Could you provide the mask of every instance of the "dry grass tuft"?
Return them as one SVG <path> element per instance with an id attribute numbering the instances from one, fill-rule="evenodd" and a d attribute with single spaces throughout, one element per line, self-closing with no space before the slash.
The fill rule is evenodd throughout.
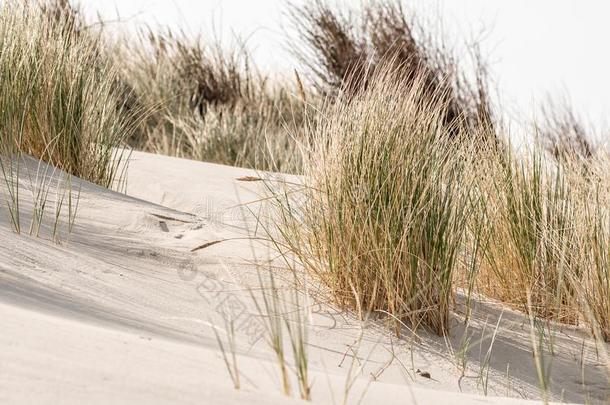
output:
<path id="1" fill-rule="evenodd" d="M 424 98 L 423 103 L 432 101 L 444 104 L 442 118 L 444 125 L 454 136 L 464 134 L 464 129 L 471 130 L 467 135 L 492 135 L 494 122 L 484 66 L 478 52 L 474 52 L 476 69 L 470 80 L 459 68 L 459 63 L 443 43 L 431 33 L 430 27 L 423 28 L 413 16 L 409 17 L 399 1 L 389 0 L 370 2 L 353 12 L 333 7 L 327 1 L 317 0 L 298 7 L 294 5 L 291 9 L 292 19 L 298 30 L 299 38 L 293 45 L 297 57 L 311 71 L 316 88 L 323 94 L 343 94 L 350 97 L 373 84 L 379 69 L 385 69 L 389 64 L 397 71 L 403 81 L 412 85 L 416 83 L 420 88 L 418 96 Z M 498 141 L 494 138 L 481 140 L 495 145 Z M 488 131 L 478 131 L 482 127 Z"/>
<path id="2" fill-rule="evenodd" d="M 551 167 L 547 165 L 540 150 L 534 150 L 518 160 L 511 152 L 500 162 L 490 165 L 488 160 L 484 165 L 491 186 L 483 191 L 484 209 L 479 219 L 486 222 L 487 228 L 482 250 L 484 256 L 478 276 L 478 287 L 487 295 L 512 304 L 525 312 L 533 310 L 535 315 L 567 322 L 574 322 L 578 316 L 572 303 L 575 297 L 567 282 L 568 271 L 579 275 L 582 271 L 579 259 L 575 254 L 581 243 L 576 222 L 577 218 L 577 209 L 566 169 L 559 166 Z"/>
<path id="3" fill-rule="evenodd" d="M 438 333 L 446 332 L 448 326 L 447 319 L 452 299 L 452 282 L 468 213 L 468 199 L 464 189 L 462 156 L 456 145 L 449 142 L 451 135 L 444 124 L 442 98 L 426 99 L 419 97 L 425 82 L 425 77 L 414 83 L 403 80 L 395 69 L 379 74 L 368 89 L 344 103 L 331 105 L 310 131 L 313 146 L 307 158 L 305 168 L 306 183 L 300 204 L 295 205 L 292 195 L 276 195 L 282 220 L 279 225 L 285 240 L 308 270 L 318 275 L 328 287 L 340 305 L 357 310 L 363 315 L 371 311 L 384 311 L 394 320 L 397 330 L 403 321 L 409 322 L 414 329 L 423 324 Z"/>
<path id="4" fill-rule="evenodd" d="M 282 241 L 308 270 L 320 277 L 340 306 L 355 310 L 362 316 L 372 312 L 387 313 L 397 328 L 405 322 L 415 329 L 423 325 L 440 334 L 447 332 L 447 322 L 456 285 L 466 289 L 467 294 L 478 292 L 499 300 L 534 317 L 572 324 L 586 324 L 599 339 L 608 340 L 610 314 L 608 261 L 610 256 L 609 187 L 610 158 L 602 151 L 594 151 L 588 160 L 574 152 L 557 161 L 539 143 L 519 154 L 512 149 L 481 149 L 473 136 L 457 137 L 446 127 L 444 97 L 422 97 L 426 85 L 425 75 L 417 81 L 406 80 L 391 63 L 385 72 L 379 71 L 367 88 L 352 97 L 331 101 L 307 130 L 313 145 L 304 153 L 304 183 L 275 193 Z"/>
<path id="5" fill-rule="evenodd" d="M 584 323 L 607 341 L 610 315 L 608 259 L 610 250 L 609 202 L 610 193 L 607 173 L 610 166 L 610 161 L 604 151 L 597 151 L 587 160 L 573 151 L 557 160 L 546 154 L 542 145 L 537 145 L 520 156 L 512 152 L 500 159 L 482 155 L 476 169 L 477 188 L 482 202 L 471 226 L 474 236 L 481 240 L 480 259 L 475 269 L 476 289 L 486 295 L 500 300 L 533 316 L 571 324 Z"/>
<path id="6" fill-rule="evenodd" d="M 299 127 L 304 115 L 305 105 L 304 100 L 291 96 L 297 92 L 291 84 L 269 85 L 266 77 L 256 72 L 250 57 L 242 44 L 238 44 L 232 51 L 213 42 L 207 44 L 200 37 L 194 39 L 168 31 L 162 34 L 148 30 L 137 43 L 121 43 L 117 52 L 122 76 L 135 92 L 138 104 L 154 111 L 129 143 L 135 148 L 158 153 L 232 165 L 294 172 L 300 170 L 300 162 L 295 160 L 297 144 L 290 129 Z"/>

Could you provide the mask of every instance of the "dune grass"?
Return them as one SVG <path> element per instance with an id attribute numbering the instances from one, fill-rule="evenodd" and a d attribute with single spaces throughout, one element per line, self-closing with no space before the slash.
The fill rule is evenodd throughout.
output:
<path id="1" fill-rule="evenodd" d="M 478 178 L 476 186 L 482 201 L 474 217 L 476 224 L 470 226 L 478 231 L 477 237 L 482 240 L 473 288 L 489 297 L 495 298 L 533 316 L 571 324 L 587 324 L 608 340 L 607 334 L 609 310 L 607 303 L 609 280 L 607 269 L 608 235 L 608 190 L 606 173 L 610 167 L 608 157 L 603 150 L 585 161 L 580 154 L 565 155 L 560 159 L 553 159 L 554 155 L 545 153 L 544 144 L 537 144 L 518 155 L 511 148 L 503 155 L 481 157 L 472 176 Z"/>
<path id="2" fill-rule="evenodd" d="M 6 192 L 4 196 L 13 230 L 19 234 L 22 230 L 20 198 L 28 194 L 32 196 L 33 211 L 28 233 L 39 236 L 45 214 L 52 209 L 53 222 L 51 232 L 54 240 L 59 240 L 61 211 L 67 207 L 67 228 L 70 233 L 74 226 L 81 188 L 73 184 L 70 174 L 105 187 L 120 188 L 128 155 L 122 147 L 123 139 L 133 131 L 141 113 L 134 111 L 128 114 L 122 110 L 122 99 L 117 91 L 117 71 L 103 55 L 103 46 L 99 33 L 84 24 L 76 9 L 64 0 L 23 2 L 10 0 L 0 4 L 0 164 Z M 40 162 L 32 167 L 29 156 Z"/>
<path id="3" fill-rule="evenodd" d="M 579 199 L 577 224 L 579 225 L 579 236 L 581 243 L 578 249 L 578 255 L 582 272 L 579 279 L 575 274 L 570 273 L 570 284 L 576 293 L 578 307 L 582 318 L 589 326 L 593 335 L 598 339 L 610 342 L 610 176 L 610 156 L 605 152 L 599 151 L 587 161 L 585 171 L 582 167 L 582 161 L 577 160 L 574 171 L 579 182 L 574 186 L 578 192 Z"/>
<path id="4" fill-rule="evenodd" d="M 152 152 L 228 164 L 303 174 L 303 183 L 290 190 L 275 191 L 280 235 L 307 270 L 321 278 L 339 305 L 364 313 L 385 313 L 396 328 L 424 326 L 440 334 L 448 332 L 448 319 L 457 287 L 491 296 L 533 316 L 574 324 L 586 324 L 599 339 L 610 341 L 610 159 L 590 142 L 574 114 L 551 109 L 534 131 L 547 143 L 519 153 L 503 141 L 491 107 L 483 62 L 476 58 L 474 71 L 464 73 L 450 51 L 393 0 L 371 2 L 350 15 L 320 0 L 292 10 L 293 21 L 303 37 L 292 45 L 310 79 L 275 82 L 256 68 L 242 43 L 231 51 L 215 43 L 170 32 L 148 31 L 136 42 L 109 43 L 99 30 L 87 25 L 76 7 L 63 0 L 24 3 L 10 0 L 0 5 L 0 161 L 7 191 L 5 198 L 13 228 L 21 230 L 19 215 L 21 158 L 24 153 L 73 175 L 106 187 L 117 187 L 125 170 L 125 145 Z M 31 190 L 36 202 L 31 232 L 38 233 L 50 190 L 44 182 Z M 77 207 L 70 192 L 57 200 Z M 70 227 L 75 222 L 70 208 Z"/>
<path id="5" fill-rule="evenodd" d="M 297 267 L 318 278 L 336 305 L 354 311 L 363 321 L 374 314 L 385 318 L 397 334 L 424 328 L 440 335 L 451 334 L 451 317 L 457 292 L 471 298 L 476 292 L 528 314 L 535 364 L 544 396 L 550 380 L 544 352 L 544 326 L 553 322 L 584 326 L 594 338 L 610 374 L 607 345 L 610 335 L 610 155 L 592 143 L 584 127 L 570 110 L 549 106 L 542 122 L 534 124 L 532 142 L 518 151 L 508 143 L 494 114 L 482 59 L 475 56 L 474 71 L 465 73 L 449 49 L 393 0 L 370 2 L 350 14 L 319 0 L 290 10 L 301 38 L 291 44 L 309 77 L 278 81 L 257 70 L 243 43 L 230 48 L 179 33 L 148 30 L 136 41 L 109 42 L 97 25 L 87 25 L 78 8 L 64 0 L 22 2 L 9 0 L 0 4 L 0 166 L 9 221 L 17 234 L 28 228 L 21 216 L 23 194 L 33 199 L 29 233 L 38 237 L 45 228 L 58 243 L 64 228 L 73 231 L 79 204 L 80 187 L 74 186 L 79 178 L 107 187 L 121 188 L 129 148 L 237 166 L 302 174 L 300 180 L 278 186 L 277 178 L 266 182 L 276 209 L 276 229 L 265 229 L 282 256 L 298 259 Z M 279 290 L 271 270 L 267 290 L 255 303 L 265 322 L 267 342 L 277 358 L 282 392 L 310 401 L 312 384 L 308 348 L 309 317 L 296 290 L 291 297 Z M 241 387 L 233 322 L 227 321 L 227 345 L 215 334 L 235 389 Z M 481 360 L 480 382 L 486 394 L 492 346 Z M 355 378 L 352 362 L 345 388 L 346 401 Z M 466 368 L 466 341 L 461 351 L 463 374 Z M 39 161 L 36 169 L 26 164 L 30 156 Z"/>
<path id="6" fill-rule="evenodd" d="M 134 148 L 174 156 L 267 170 L 294 172 L 300 171 L 299 155 L 296 151 L 298 145 L 290 128 L 299 129 L 306 106 L 303 92 L 299 95 L 297 84 L 277 81 L 271 84 L 266 76 L 258 72 L 243 44 L 237 43 L 233 47 L 223 46 L 217 41 L 204 41 L 201 37 L 191 38 L 182 33 L 154 31 L 150 29 L 135 42 L 125 40 L 116 45 L 115 58 L 123 79 L 135 93 L 130 103 L 153 110 L 129 141 Z"/>
<path id="7" fill-rule="evenodd" d="M 284 239 L 308 270 L 320 276 L 340 305 L 365 312 L 384 311 L 395 320 L 397 329 L 404 320 L 416 327 L 421 324 L 441 333 L 447 330 L 447 320 L 453 292 L 452 282 L 468 214 L 468 196 L 465 191 L 463 153 L 458 145 L 450 142 L 451 135 L 444 124 L 442 98 L 432 100 L 419 98 L 421 87 L 403 81 L 395 70 L 379 74 L 375 81 L 366 91 L 344 103 L 334 103 L 311 129 L 312 145 L 305 164 L 305 185 L 298 205 L 279 194 L 280 224 Z"/>
<path id="8" fill-rule="evenodd" d="M 317 275 L 338 304 L 364 315 L 373 312 L 386 314 L 398 332 L 404 324 L 413 329 L 423 326 L 439 334 L 449 333 L 448 320 L 456 290 L 462 287 L 467 295 L 480 292 L 537 318 L 572 324 L 584 324 L 601 340 L 608 340 L 609 298 L 608 258 L 610 231 L 608 227 L 608 156 L 602 151 L 584 161 L 580 155 L 555 159 L 539 143 L 518 153 L 511 146 L 482 148 L 476 135 L 455 136 L 444 120 L 445 98 L 421 96 L 423 81 L 405 80 L 391 62 L 384 71 L 378 71 L 370 85 L 358 94 L 335 100 L 307 127 L 312 146 L 304 153 L 303 184 L 288 184 L 280 191 L 271 183 L 282 241 L 310 273 Z"/>
<path id="9" fill-rule="evenodd" d="M 482 250 L 484 256 L 479 273 L 479 286 L 487 295 L 513 304 L 526 312 L 530 307 L 539 316 L 574 323 L 576 316 L 573 304 L 574 296 L 567 282 L 567 275 L 571 274 L 580 278 L 582 264 L 577 255 L 581 241 L 579 237 L 576 207 L 565 168 L 559 166 L 551 167 L 543 162 L 542 151 L 534 151 L 518 160 L 511 154 L 492 170 L 492 185 L 485 193 L 487 211 L 481 214 L 488 220 L 488 238 Z"/>
<path id="10" fill-rule="evenodd" d="M 466 73 L 450 47 L 446 45 L 443 33 L 419 19 L 417 15 L 403 7 L 403 2 L 396 0 L 387 0 L 366 2 L 354 8 L 329 1 L 316 0 L 302 5 L 293 5 L 290 9 L 290 15 L 298 34 L 291 42 L 291 49 L 301 63 L 307 70 L 314 85 L 321 94 L 336 94 L 353 95 L 375 83 L 377 69 L 386 69 L 389 63 L 403 82 L 419 85 L 418 97 L 433 99 L 441 98 L 444 106 L 441 112 L 444 126 L 453 135 L 493 135 L 486 142 L 496 143 L 493 131 L 477 131 L 481 127 L 492 127 L 494 123 L 493 110 L 490 100 L 485 64 L 475 46 L 472 50 L 474 70 Z"/>
<path id="11" fill-rule="evenodd" d="M 122 152 L 117 148 L 132 129 L 130 120 L 119 113 L 120 100 L 117 96 L 114 85 L 116 76 L 111 64 L 105 62 L 101 55 L 101 46 L 95 34 L 60 12 L 63 2 L 47 3 L 7 1 L 0 7 L 0 123 L 2 127 L 2 139 L 3 155 L 7 156 L 16 151 L 31 155 L 69 173 L 106 187 L 112 186 L 120 177 L 124 161 Z"/>
<path id="12" fill-rule="evenodd" d="M 582 283 L 575 282 L 579 287 L 585 318 L 589 320 L 593 332 L 598 334 L 604 340 L 610 343 L 610 214 L 608 210 L 608 200 L 601 201 L 596 189 L 595 201 L 590 213 L 588 226 L 590 232 L 587 236 L 587 240 L 590 246 L 585 247 L 586 261 L 588 268 Z"/>

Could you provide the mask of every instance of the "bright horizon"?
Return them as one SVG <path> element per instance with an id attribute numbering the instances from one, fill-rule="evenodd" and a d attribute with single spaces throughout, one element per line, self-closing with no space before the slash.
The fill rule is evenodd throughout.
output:
<path id="1" fill-rule="evenodd" d="M 511 1 L 489 0 L 436 0 L 432 2 L 408 1 L 402 2 L 424 19 L 441 19 L 447 39 L 459 44 L 480 36 L 483 57 L 489 62 L 490 75 L 498 94 L 497 99 L 512 118 L 534 117 L 541 102 L 549 98 L 560 101 L 566 98 L 580 117 L 604 134 L 603 142 L 610 142 L 608 113 L 610 109 L 610 55 L 604 51 L 606 38 L 610 38 L 610 26 L 605 20 L 610 8 L 606 2 L 565 0 Z M 116 20 L 118 14 L 122 22 L 110 25 L 132 30 L 147 25 L 185 30 L 189 34 L 201 33 L 204 38 L 219 34 L 224 42 L 235 36 L 245 38 L 257 64 L 262 70 L 271 73 L 290 74 L 298 65 L 286 47 L 286 31 L 290 23 L 285 14 L 287 1 L 278 0 L 260 0 L 249 2 L 237 0 L 135 0 L 119 2 L 115 0 L 80 0 L 89 16 L 98 12 L 106 20 Z M 342 1 L 353 6 L 361 3 Z M 305 3 L 299 0 L 292 3 Z"/>

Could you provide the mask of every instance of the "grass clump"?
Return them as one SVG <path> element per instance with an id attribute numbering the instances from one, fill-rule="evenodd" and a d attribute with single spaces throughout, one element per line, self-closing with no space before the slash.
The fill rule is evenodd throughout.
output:
<path id="1" fill-rule="evenodd" d="M 0 4 L 0 166 L 6 191 L 5 199 L 12 228 L 17 234 L 22 232 L 22 196 L 31 194 L 32 213 L 29 231 L 31 235 L 40 236 L 46 213 L 52 209 L 53 221 L 49 231 L 54 241 L 59 242 L 63 212 L 67 209 L 67 233 L 73 231 L 80 194 L 80 186 L 74 184 L 72 175 L 98 184 L 104 187 L 120 187 L 127 161 L 122 140 L 132 132 L 141 114 L 137 111 L 128 112 L 123 109 L 123 97 L 117 90 L 118 77 L 116 71 L 104 54 L 100 33 L 85 24 L 79 10 L 64 0 L 22 2 L 10 0 Z"/>
<path id="2" fill-rule="evenodd" d="M 603 151 L 595 152 L 587 160 L 579 153 L 563 154 L 558 160 L 556 155 L 544 151 L 542 143 L 519 155 L 511 151 L 502 156 L 480 156 L 474 176 L 479 179 L 475 185 L 481 201 L 471 222 L 471 238 L 478 237 L 481 242 L 476 266 L 470 276 L 474 281 L 470 288 L 508 304 L 536 318 L 571 324 L 586 324 L 603 340 L 608 340 L 608 332 L 610 279 L 608 275 L 608 254 L 610 247 L 610 227 L 608 221 L 608 160 Z"/>
<path id="3" fill-rule="evenodd" d="M 125 80 L 135 92 L 134 104 L 145 106 L 153 111 L 129 142 L 134 148 L 152 152 L 238 166 L 294 172 L 301 168 L 296 151 L 297 144 L 285 128 L 293 126 L 299 127 L 302 120 L 305 103 L 302 97 L 292 97 L 297 91 L 288 84 L 269 85 L 266 77 L 257 72 L 247 51 L 241 44 L 232 50 L 224 48 L 218 43 L 204 41 L 199 37 L 194 39 L 170 31 L 159 33 L 150 30 L 136 43 L 124 43 L 119 48 L 118 62 Z"/>
<path id="4" fill-rule="evenodd" d="M 525 312 L 534 311 L 534 316 L 574 323 L 578 314 L 574 307 L 574 294 L 568 283 L 568 275 L 579 278 L 583 270 L 578 251 L 582 241 L 575 197 L 571 187 L 568 169 L 560 165 L 548 165 L 543 154 L 538 148 L 519 159 L 511 151 L 500 162 L 492 163 L 493 168 L 488 167 L 484 170 L 491 174 L 493 186 L 485 192 L 486 213 L 482 213 L 484 219 L 488 220 L 488 240 L 482 246 L 483 259 L 479 271 L 479 287 L 486 295 L 509 303 Z"/>
<path id="5" fill-rule="evenodd" d="M 110 64 L 101 57 L 100 44 L 95 34 L 79 24 L 62 1 L 49 3 L 6 1 L 0 7 L 0 123 L 2 130 L 2 154 L 8 158 L 18 151 L 33 156 L 69 173 L 109 188 L 122 175 L 122 152 L 117 148 L 132 129 L 129 120 L 119 112 L 121 102 L 115 91 L 116 74 Z"/>
<path id="6" fill-rule="evenodd" d="M 440 334 L 447 330 L 449 309 L 452 299 L 452 282 L 469 209 L 460 148 L 450 142 L 451 135 L 443 121 L 444 105 L 442 95 L 434 99 L 420 97 L 425 78 L 414 83 L 403 79 L 394 69 L 378 74 L 367 90 L 347 100 L 332 104 L 309 131 L 313 145 L 305 164 L 305 182 L 302 203 L 295 205 L 293 196 L 278 197 L 281 221 L 280 228 L 287 243 L 307 269 L 320 277 L 340 305 L 363 312 L 381 311 L 390 315 L 398 329 L 401 322 L 408 322 L 414 328 L 423 325 Z"/>
<path id="7" fill-rule="evenodd" d="M 300 38 L 293 44 L 294 52 L 303 65 L 310 71 L 314 85 L 323 94 L 343 93 L 352 95 L 374 84 L 377 69 L 384 69 L 390 62 L 403 82 L 419 85 L 418 97 L 429 103 L 441 97 L 444 105 L 441 116 L 444 126 L 453 135 L 470 135 L 493 134 L 493 131 L 476 131 L 480 127 L 493 128 L 493 116 L 484 66 L 478 52 L 473 52 L 475 68 L 472 76 L 467 78 L 460 69 L 460 65 L 440 36 L 436 36 L 429 26 L 424 28 L 414 15 L 409 15 L 398 0 L 385 0 L 369 2 L 354 10 L 348 10 L 333 6 L 326 0 L 317 0 L 301 6 L 293 6 L 290 13 Z M 484 141 L 497 142 L 493 137 Z M 472 130 L 467 134 L 464 129 Z"/>
<path id="8" fill-rule="evenodd" d="M 584 270 L 582 280 L 573 280 L 574 288 L 578 293 L 580 310 L 582 317 L 590 326 L 595 336 L 610 343 L 610 201 L 610 182 L 609 173 L 610 161 L 607 156 L 602 155 L 591 160 L 589 165 L 590 175 L 582 186 L 583 194 L 583 199 L 586 203 L 583 208 L 584 228 L 583 242 L 580 247 Z"/>

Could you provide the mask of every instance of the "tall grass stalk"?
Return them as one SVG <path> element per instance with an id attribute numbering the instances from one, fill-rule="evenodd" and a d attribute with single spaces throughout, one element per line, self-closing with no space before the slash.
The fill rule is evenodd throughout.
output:
<path id="1" fill-rule="evenodd" d="M 307 401 L 311 400 L 311 382 L 309 377 L 308 339 L 308 329 L 310 325 L 309 319 L 308 306 L 303 305 L 299 296 L 300 292 L 295 288 L 292 297 L 292 308 L 286 312 L 285 322 L 285 326 L 289 336 L 295 365 L 295 372 L 299 388 L 300 397 Z"/>
<path id="2" fill-rule="evenodd" d="M 223 360 L 232 381 L 235 389 L 241 389 L 240 375 L 237 361 L 236 350 L 236 340 L 235 335 L 234 320 L 230 319 L 224 319 L 225 323 L 225 331 L 228 341 L 228 347 L 225 347 L 219 334 L 216 327 L 212 327 L 213 331 L 222 354 Z"/>
<path id="3" fill-rule="evenodd" d="M 292 391 L 290 381 L 289 370 L 287 362 L 288 361 L 284 345 L 284 332 L 285 316 L 281 299 L 281 295 L 272 272 L 269 272 L 269 283 L 265 283 L 262 275 L 259 270 L 258 277 L 262 292 L 262 299 L 263 305 L 261 306 L 258 300 L 252 292 L 253 300 L 262 319 L 263 319 L 266 331 L 266 339 L 269 346 L 275 354 L 280 373 L 281 385 L 284 395 L 290 396 Z"/>
<path id="4" fill-rule="evenodd" d="M 17 151 L 16 153 L 9 147 L 2 147 L 2 152 L 0 155 L 0 168 L 2 172 L 3 179 L 6 186 L 6 194 L 4 198 L 9 214 L 10 221 L 14 232 L 20 235 L 21 231 L 20 211 L 19 204 L 20 199 L 19 192 L 19 178 L 21 163 L 21 153 Z"/>

